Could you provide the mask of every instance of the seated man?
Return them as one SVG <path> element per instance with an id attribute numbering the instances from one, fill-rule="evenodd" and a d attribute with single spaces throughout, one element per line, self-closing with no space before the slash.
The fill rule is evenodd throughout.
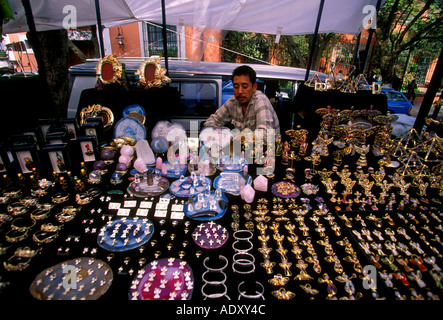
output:
<path id="1" fill-rule="evenodd" d="M 234 96 L 228 99 L 216 112 L 212 114 L 204 124 L 206 126 L 220 127 L 229 122 L 237 129 L 241 130 L 248 128 L 253 131 L 260 129 L 274 129 L 276 135 L 280 133 L 280 128 L 278 118 L 271 103 L 265 94 L 258 90 L 257 91 L 256 73 L 251 67 L 244 65 L 236 68 L 233 72 L 232 77 L 234 92 Z"/>

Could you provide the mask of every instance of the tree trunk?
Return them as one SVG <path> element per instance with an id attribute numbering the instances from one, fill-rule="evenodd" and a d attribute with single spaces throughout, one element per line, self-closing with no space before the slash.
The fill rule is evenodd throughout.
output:
<path id="1" fill-rule="evenodd" d="M 54 103 L 56 113 L 54 116 L 58 118 L 62 118 L 66 117 L 69 98 L 69 50 L 67 32 L 64 28 L 60 30 L 56 30 L 40 32 L 37 32 L 37 41 L 39 41 L 41 52 L 41 56 L 46 72 L 46 80 L 50 89 L 50 93 Z M 40 54 L 40 52 L 35 52 L 35 54 Z"/>

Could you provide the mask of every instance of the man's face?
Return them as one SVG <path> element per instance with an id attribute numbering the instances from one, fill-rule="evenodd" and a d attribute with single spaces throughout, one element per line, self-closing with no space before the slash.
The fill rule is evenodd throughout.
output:
<path id="1" fill-rule="evenodd" d="M 247 105 L 252 97 L 254 93 L 257 89 L 257 83 L 252 84 L 248 75 L 241 75 L 237 76 L 233 76 L 233 80 L 234 96 L 241 105 Z"/>

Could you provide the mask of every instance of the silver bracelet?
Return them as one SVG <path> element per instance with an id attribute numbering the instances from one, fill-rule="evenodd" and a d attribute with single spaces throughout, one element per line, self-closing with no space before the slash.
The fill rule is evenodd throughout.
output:
<path id="1" fill-rule="evenodd" d="M 256 281 L 256 285 L 257 284 L 261 287 L 262 291 L 262 292 L 255 291 L 256 294 L 251 295 L 247 295 L 246 292 L 247 291 L 241 291 L 240 288 L 244 281 L 242 281 L 238 286 L 239 295 L 238 300 L 242 297 L 250 299 L 261 299 L 265 300 L 264 295 L 263 297 L 264 291 L 264 287 L 260 282 Z"/>
<path id="2" fill-rule="evenodd" d="M 245 264 L 233 263 L 232 266 L 233 272 L 236 273 L 243 274 L 247 274 L 255 272 L 255 264 L 253 263 Z M 236 269 L 236 265 L 240 266 L 240 268 L 251 268 L 252 266 L 252 269 L 248 270 L 240 270 Z"/>
<path id="3" fill-rule="evenodd" d="M 227 288 L 225 284 L 220 285 L 224 287 L 224 291 L 219 293 L 213 293 L 209 294 L 205 293 L 204 288 L 205 288 L 207 284 L 205 283 L 201 288 L 201 293 L 204 298 L 204 300 L 209 299 L 217 299 L 225 297 L 229 300 L 231 300 L 229 296 L 227 294 Z"/>
<path id="4" fill-rule="evenodd" d="M 251 231 L 247 230 L 238 230 L 233 233 L 233 235 L 234 239 L 238 240 L 242 240 L 249 241 L 252 239 L 253 235 L 253 234 Z"/>
<path id="5" fill-rule="evenodd" d="M 207 261 L 209 260 L 209 256 L 204 259 L 203 264 L 206 269 L 210 271 L 214 271 L 215 272 L 220 271 L 220 272 L 224 270 L 228 265 L 228 261 L 226 257 L 222 255 L 219 255 L 219 257 L 220 259 L 225 261 L 225 265 L 223 267 L 219 268 L 211 268 L 206 265 Z"/>
<path id="6" fill-rule="evenodd" d="M 254 264 L 255 262 L 255 258 L 252 254 L 244 252 L 240 252 L 233 255 L 233 264 L 246 265 Z M 249 259 L 245 258 L 248 257 Z M 239 257 L 241 258 L 238 258 Z"/>
<path id="7" fill-rule="evenodd" d="M 235 252 L 240 253 L 246 253 L 252 249 L 253 247 L 253 245 L 251 241 L 247 240 L 238 240 L 234 242 L 233 241 L 232 248 L 233 248 Z M 248 243 L 248 246 L 245 248 L 244 249 L 238 248 L 238 244 L 246 244 L 244 243 Z"/>
<path id="8" fill-rule="evenodd" d="M 223 271 L 219 271 L 213 272 L 215 271 L 206 270 L 202 275 L 202 279 L 205 284 L 216 285 L 221 285 L 225 283 L 227 278 L 227 276 Z M 211 273 L 217 275 L 221 274 L 222 276 L 223 274 L 223 279 L 221 280 L 208 280 L 206 279 L 206 275 Z"/>

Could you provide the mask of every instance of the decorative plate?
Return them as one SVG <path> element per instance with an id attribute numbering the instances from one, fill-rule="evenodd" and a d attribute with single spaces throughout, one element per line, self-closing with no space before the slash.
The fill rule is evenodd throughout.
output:
<path id="1" fill-rule="evenodd" d="M 30 286 L 30 292 L 33 297 L 40 300 L 95 300 L 107 292 L 113 280 L 113 273 L 108 264 L 101 260 L 90 257 L 82 257 L 63 262 L 46 269 L 38 274 Z"/>
<path id="2" fill-rule="evenodd" d="M 199 246 L 205 249 L 214 249 L 219 248 L 224 245 L 224 243 L 229 239 L 229 234 L 226 228 L 212 221 L 199 224 L 192 233 L 192 237 L 195 243 Z"/>
<path id="3" fill-rule="evenodd" d="M 190 176 L 182 178 L 175 181 L 171 184 L 169 189 L 171 193 L 178 197 L 186 197 L 195 196 L 204 191 L 206 187 L 211 185 L 211 180 L 205 176 L 205 180 L 201 180 L 199 176 L 197 176 L 198 183 L 194 186 L 192 179 Z"/>
<path id="4" fill-rule="evenodd" d="M 227 155 L 222 158 L 222 163 L 217 164 L 217 168 L 222 171 L 242 171 L 245 165 L 247 165 L 246 161 L 240 157 L 236 156 L 232 157 L 228 155 Z"/>
<path id="5" fill-rule="evenodd" d="M 127 188 L 128 193 L 133 196 L 142 198 L 150 196 L 157 196 L 162 194 L 168 190 L 169 186 L 169 182 L 166 178 L 162 177 L 157 181 L 154 176 L 153 185 L 150 186 L 145 182 L 144 177 L 140 177 L 140 182 L 133 181 Z"/>
<path id="6" fill-rule="evenodd" d="M 194 279 L 192 270 L 188 264 L 182 260 L 174 258 L 164 258 L 166 259 L 155 260 L 139 271 L 135 278 L 134 278 L 130 287 L 129 296 L 130 300 L 191 300 L 194 284 Z"/>
<path id="7" fill-rule="evenodd" d="M 97 240 L 99 246 L 109 251 L 116 252 L 131 250 L 144 244 L 151 239 L 154 232 L 154 226 L 152 222 L 146 218 L 142 219 L 138 218 L 125 218 L 111 221 L 100 233 Z"/>
<path id="8" fill-rule="evenodd" d="M 131 112 L 135 112 L 139 113 L 145 117 L 146 117 L 146 113 L 144 108 L 141 105 L 137 104 L 133 104 L 124 108 L 124 109 L 122 112 L 122 117 L 126 117 L 130 115 Z"/>
<path id="9" fill-rule="evenodd" d="M 245 183 L 244 179 L 242 176 L 242 172 L 222 172 L 219 176 L 214 179 L 214 183 L 213 184 L 214 188 L 219 188 L 224 192 L 234 195 L 239 195 L 240 193 L 240 182 L 244 183 L 242 185 L 246 184 Z M 250 185 L 252 184 L 252 179 L 250 175 L 249 174 L 246 183 Z M 238 176 L 240 180 L 239 184 L 235 182 L 236 176 Z"/>
<path id="10" fill-rule="evenodd" d="M 220 219 L 225 213 L 227 209 L 228 204 L 228 200 L 222 192 L 221 200 L 215 200 L 215 208 L 211 208 L 209 202 L 207 208 L 200 207 L 200 204 L 196 206 L 198 202 L 198 198 L 196 196 L 193 200 L 194 208 L 191 212 L 187 203 L 184 206 L 184 211 L 187 217 L 195 220 L 206 221 L 210 221 Z M 210 196 L 211 197 L 215 197 L 215 190 L 212 190 Z"/>
<path id="11" fill-rule="evenodd" d="M 146 139 L 146 130 L 143 124 L 136 120 L 132 118 L 128 117 L 124 117 L 117 122 L 114 129 L 114 138 L 116 139 L 122 137 L 127 137 L 133 139 L 137 141 L 144 139 Z"/>
<path id="12" fill-rule="evenodd" d="M 271 190 L 272 193 L 277 196 L 284 198 L 295 198 L 299 196 L 301 191 L 300 187 L 299 187 L 293 183 L 288 181 L 281 181 L 272 185 Z"/>

